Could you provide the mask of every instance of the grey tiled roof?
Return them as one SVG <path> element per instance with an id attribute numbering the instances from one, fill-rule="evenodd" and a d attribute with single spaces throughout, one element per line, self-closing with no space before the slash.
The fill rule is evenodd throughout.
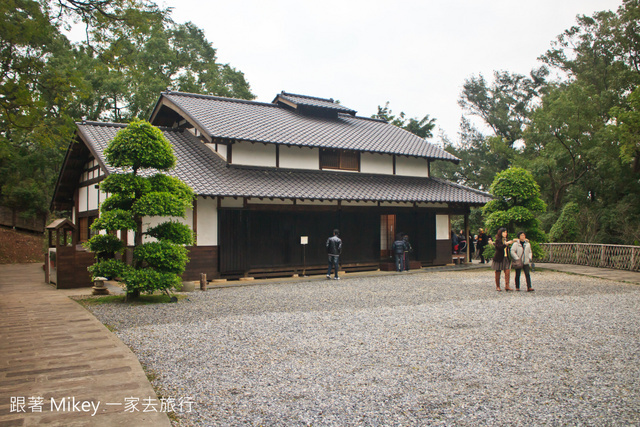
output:
<path id="1" fill-rule="evenodd" d="M 179 113 L 201 127 L 210 137 L 299 146 L 330 148 L 391 154 L 447 160 L 457 162 L 457 158 L 439 147 L 409 132 L 383 121 L 338 113 L 336 118 L 317 117 L 304 115 L 287 108 L 274 104 L 176 92 L 163 92 L 161 96 L 166 98 L 180 109 Z"/>
<path id="2" fill-rule="evenodd" d="M 307 106 L 339 111 L 351 115 L 355 115 L 356 111 L 337 103 L 332 99 L 327 99 L 302 95 L 287 93 L 283 91 L 282 93 L 277 96 L 274 102 L 279 98 L 287 100 L 297 105 Z"/>
<path id="3" fill-rule="evenodd" d="M 231 167 L 189 132 L 184 130 L 163 128 L 164 135 L 172 143 L 177 160 L 177 167 L 169 174 L 179 178 L 192 187 L 199 196 L 219 196 L 310 199 L 361 201 L 432 202 L 456 203 L 478 205 L 488 202 L 492 198 L 487 193 L 451 183 L 441 179 L 324 171 L 303 171 L 265 168 Z M 106 164 L 104 151 L 109 143 L 124 125 L 107 123 L 78 123 L 79 132 L 101 164 L 111 173 L 117 170 Z"/>

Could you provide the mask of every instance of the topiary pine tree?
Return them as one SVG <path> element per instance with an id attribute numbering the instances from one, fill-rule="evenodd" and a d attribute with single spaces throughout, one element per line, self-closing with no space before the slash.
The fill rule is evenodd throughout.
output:
<path id="1" fill-rule="evenodd" d="M 486 226 L 489 231 L 490 235 L 495 235 L 500 227 L 505 227 L 508 231 L 511 238 L 515 238 L 518 231 L 524 231 L 531 242 L 534 257 L 542 257 L 542 250 L 537 243 L 546 241 L 546 236 L 535 214 L 546 212 L 546 205 L 540 197 L 540 189 L 530 172 L 522 168 L 512 167 L 496 174 L 489 191 L 496 197 L 484 206 L 483 211 L 486 221 Z M 484 255 L 489 255 L 494 246 L 490 245 Z"/>
<path id="2" fill-rule="evenodd" d="M 107 163 L 124 171 L 108 175 L 100 184 L 101 190 L 111 195 L 100 206 L 101 215 L 92 225 L 92 230 L 108 232 L 92 237 L 88 243 L 89 250 L 96 252 L 97 262 L 89 269 L 94 276 L 120 277 L 125 284 L 127 297 L 136 297 L 142 292 L 151 293 L 159 289 L 168 294 L 170 289 L 181 285 L 180 277 L 188 260 L 186 246 L 192 244 L 194 234 L 187 225 L 174 221 L 164 222 L 143 232 L 143 217 L 185 217 L 186 208 L 191 206 L 194 196 L 193 190 L 179 179 L 162 174 L 175 166 L 176 160 L 171 145 L 160 130 L 146 121 L 136 120 L 118 132 L 105 151 Z M 132 266 L 113 258 L 114 254 L 124 249 L 122 242 L 113 235 L 118 230 L 134 230 L 135 234 Z M 153 237 L 157 241 L 143 243 L 143 234 Z"/>

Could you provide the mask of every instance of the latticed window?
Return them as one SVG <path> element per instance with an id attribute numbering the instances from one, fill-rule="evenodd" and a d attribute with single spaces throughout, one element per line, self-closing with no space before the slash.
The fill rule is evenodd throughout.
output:
<path id="1" fill-rule="evenodd" d="M 320 153 L 320 165 L 321 169 L 337 169 L 344 170 L 359 171 L 360 167 L 360 156 L 358 152 L 348 151 L 333 149 L 322 149 Z"/>
<path id="2" fill-rule="evenodd" d="M 80 242 L 85 242 L 96 234 L 99 233 L 98 232 L 90 228 L 93 222 L 98 217 L 83 217 L 78 219 L 79 239 Z"/>
<path id="3" fill-rule="evenodd" d="M 89 232 L 88 219 L 90 218 L 85 217 L 83 218 L 79 218 L 78 224 L 79 230 L 79 241 L 81 242 L 85 242 L 88 240 L 89 236 Z"/>

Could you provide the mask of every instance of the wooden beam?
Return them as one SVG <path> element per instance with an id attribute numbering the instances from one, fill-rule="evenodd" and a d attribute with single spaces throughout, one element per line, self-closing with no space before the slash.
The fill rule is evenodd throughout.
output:
<path id="1" fill-rule="evenodd" d="M 194 240 L 193 245 L 197 247 L 197 233 L 198 229 L 197 224 L 197 218 L 198 208 L 197 197 L 196 197 L 193 202 L 192 211 L 192 228 L 194 235 Z"/>

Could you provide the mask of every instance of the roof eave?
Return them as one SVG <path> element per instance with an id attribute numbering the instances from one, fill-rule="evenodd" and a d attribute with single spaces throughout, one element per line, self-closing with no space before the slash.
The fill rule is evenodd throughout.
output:
<path id="1" fill-rule="evenodd" d="M 177 103 L 167 98 L 166 94 L 171 92 L 162 92 L 158 101 L 149 120 L 151 124 L 154 124 L 162 107 L 164 106 L 170 109 L 186 119 L 191 125 L 199 131 L 201 135 L 205 137 L 210 143 L 216 136 L 211 135 L 203 124 L 188 113 Z"/>

